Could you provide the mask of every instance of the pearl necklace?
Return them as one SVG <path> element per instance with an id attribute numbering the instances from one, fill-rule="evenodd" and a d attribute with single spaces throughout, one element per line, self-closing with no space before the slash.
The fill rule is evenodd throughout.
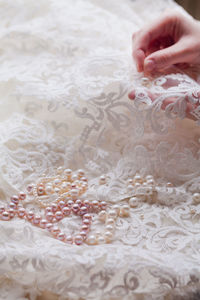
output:
<path id="1" fill-rule="evenodd" d="M 129 205 L 124 205 L 120 206 L 116 205 L 110 208 L 105 201 L 99 201 L 95 200 L 91 201 L 80 198 L 86 191 L 88 187 L 88 181 L 83 170 L 78 170 L 78 172 L 73 174 L 71 169 L 63 170 L 61 167 L 57 169 L 57 176 L 53 177 L 42 177 L 36 185 L 32 184 L 27 187 L 28 194 L 21 192 L 17 195 L 12 196 L 8 205 L 7 208 L 3 206 L 0 207 L 0 220 L 8 221 L 16 217 L 23 219 L 40 228 L 46 230 L 55 238 L 68 244 L 82 245 L 85 241 L 88 245 L 93 245 L 112 242 L 115 229 L 116 220 L 118 216 L 123 217 L 129 216 Z M 78 234 L 74 236 L 68 235 L 61 231 L 56 224 L 66 217 L 69 217 L 73 214 L 79 216 L 83 220 Z M 99 220 L 105 224 L 105 231 L 102 233 L 96 231 L 96 235 L 89 235 L 90 230 L 94 213 L 98 214 Z M 35 201 L 44 211 L 44 215 L 35 214 L 32 210 L 27 210 L 22 203 L 29 198 L 29 202 Z M 106 176 L 101 176 L 99 180 L 99 184 L 106 184 Z"/>

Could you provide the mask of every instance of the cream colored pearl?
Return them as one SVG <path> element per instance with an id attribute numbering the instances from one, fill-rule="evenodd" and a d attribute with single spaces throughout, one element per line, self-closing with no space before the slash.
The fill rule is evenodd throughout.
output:
<path id="1" fill-rule="evenodd" d="M 55 187 L 57 188 L 54 189 L 55 193 L 59 193 L 60 192 L 60 188 Z"/>
<path id="2" fill-rule="evenodd" d="M 131 199 L 130 197 L 129 203 L 130 207 L 137 207 L 139 202 L 139 199 L 136 197 L 132 197 Z"/>
<path id="3" fill-rule="evenodd" d="M 108 212 L 108 216 L 112 218 L 116 218 L 117 216 L 117 214 L 115 210 L 109 210 Z"/>
<path id="4" fill-rule="evenodd" d="M 200 193 L 194 193 L 192 197 L 193 202 L 196 204 L 200 203 Z"/>
<path id="5" fill-rule="evenodd" d="M 114 225 L 115 224 L 115 220 L 113 218 L 109 218 L 106 220 L 106 224 L 110 225 Z"/>
<path id="6" fill-rule="evenodd" d="M 128 185 L 127 187 L 127 191 L 130 192 L 132 192 L 134 189 L 133 185 Z"/>
<path id="7" fill-rule="evenodd" d="M 71 176 L 72 172 L 72 170 L 70 169 L 65 169 L 64 172 L 65 175 L 70 176 Z"/>
<path id="8" fill-rule="evenodd" d="M 97 243 L 100 244 L 105 244 L 105 242 L 106 242 L 104 237 L 103 236 L 99 236 L 98 238 L 97 236 Z"/>
<path id="9" fill-rule="evenodd" d="M 99 220 L 104 221 L 105 221 L 107 214 L 105 210 L 102 210 L 98 215 Z"/>
<path id="10" fill-rule="evenodd" d="M 135 175 L 134 177 L 134 181 L 137 182 L 142 183 L 143 181 L 142 177 L 139 175 Z"/>
<path id="11" fill-rule="evenodd" d="M 104 235 L 106 242 L 108 242 L 112 240 L 113 239 L 113 235 L 112 232 L 108 231 L 107 230 L 104 234 Z"/>
<path id="12" fill-rule="evenodd" d="M 59 185 L 61 182 L 61 180 L 57 178 L 54 180 L 54 184 L 57 185 Z"/>
<path id="13" fill-rule="evenodd" d="M 120 210 L 120 206 L 116 204 L 116 205 L 113 206 L 113 208 L 116 212 L 118 216 Z"/>
<path id="14" fill-rule="evenodd" d="M 147 179 L 147 184 L 152 186 L 155 185 L 155 181 L 153 179 L 149 179 L 148 181 Z"/>
<path id="15" fill-rule="evenodd" d="M 120 212 L 120 216 L 123 217 L 128 217 L 130 213 L 130 210 L 128 205 L 123 205 L 121 208 Z"/>
<path id="16" fill-rule="evenodd" d="M 61 166 L 57 168 L 57 174 L 61 174 L 63 172 L 63 168 Z"/>
<path id="17" fill-rule="evenodd" d="M 102 176 L 100 176 L 99 180 L 99 184 L 103 184 L 102 185 L 106 183 L 106 178 L 103 174 Z"/>
<path id="18" fill-rule="evenodd" d="M 109 224 L 107 225 L 106 226 L 106 231 L 108 231 L 113 232 L 115 228 L 113 225 Z"/>
<path id="19" fill-rule="evenodd" d="M 94 235 L 90 235 L 90 237 L 89 235 L 86 241 L 89 245 L 95 245 L 97 242 L 96 237 Z"/>
<path id="20" fill-rule="evenodd" d="M 47 185 L 45 189 L 45 191 L 47 194 L 51 194 L 53 190 L 52 189 L 52 185 Z"/>
<path id="21" fill-rule="evenodd" d="M 75 174 L 72 175 L 72 180 L 75 181 L 78 179 L 78 176 Z"/>
<path id="22" fill-rule="evenodd" d="M 146 180 L 152 180 L 153 178 L 153 176 L 151 175 L 147 175 L 146 178 Z"/>
<path id="23" fill-rule="evenodd" d="M 133 179 L 128 179 L 127 183 L 129 184 L 127 185 L 133 185 Z"/>

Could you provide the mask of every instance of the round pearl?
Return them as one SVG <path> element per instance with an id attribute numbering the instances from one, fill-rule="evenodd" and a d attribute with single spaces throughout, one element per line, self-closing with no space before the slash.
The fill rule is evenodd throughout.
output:
<path id="1" fill-rule="evenodd" d="M 78 178 L 79 177 L 75 174 L 73 174 L 71 178 L 72 178 L 72 181 L 76 181 Z"/>
<path id="2" fill-rule="evenodd" d="M 51 233 L 54 235 L 56 235 L 60 233 L 60 229 L 56 226 L 53 226 L 51 229 Z"/>
<path id="3" fill-rule="evenodd" d="M 99 220 L 103 221 L 104 222 L 106 218 L 107 214 L 106 211 L 102 210 L 98 215 Z"/>
<path id="4" fill-rule="evenodd" d="M 8 213 L 9 213 L 11 218 L 13 218 L 15 215 L 15 210 L 11 208 L 9 208 Z"/>
<path id="5" fill-rule="evenodd" d="M 52 202 L 51 209 L 54 214 L 56 212 L 58 208 L 57 204 L 53 203 Z"/>
<path id="6" fill-rule="evenodd" d="M 63 168 L 61 166 L 57 168 L 57 174 L 61 174 L 63 172 Z"/>
<path id="7" fill-rule="evenodd" d="M 83 206 L 80 208 L 80 214 L 82 215 L 86 214 L 88 210 L 87 207 Z"/>
<path id="8" fill-rule="evenodd" d="M 113 206 L 113 208 L 116 212 L 118 216 L 120 210 L 120 206 L 116 204 L 116 205 Z"/>
<path id="9" fill-rule="evenodd" d="M 104 235 L 106 242 L 108 242 L 112 240 L 113 236 L 112 232 L 108 231 L 107 230 L 104 234 Z"/>
<path id="10" fill-rule="evenodd" d="M 142 183 L 143 181 L 141 176 L 140 175 L 136 175 L 135 177 L 134 175 L 134 181 L 137 182 Z"/>
<path id="11" fill-rule="evenodd" d="M 79 210 L 79 205 L 77 204 L 73 204 L 72 209 L 74 213 L 77 213 Z"/>
<path id="12" fill-rule="evenodd" d="M 23 192 L 20 192 L 19 195 L 19 200 L 25 200 L 26 196 L 27 195 Z"/>
<path id="13" fill-rule="evenodd" d="M 51 229 L 53 226 L 53 224 L 51 223 L 47 223 L 46 225 L 46 229 L 49 231 L 51 231 Z"/>
<path id="14" fill-rule="evenodd" d="M 90 235 L 90 237 L 89 235 L 86 242 L 90 245 L 95 245 L 97 242 L 96 237 L 94 235 Z"/>
<path id="15" fill-rule="evenodd" d="M 11 202 L 15 203 L 17 206 L 19 202 L 19 197 L 17 195 L 13 195 L 11 198 Z"/>
<path id="16" fill-rule="evenodd" d="M 200 203 L 200 193 L 194 193 L 192 197 L 193 202 L 196 204 Z"/>
<path id="17" fill-rule="evenodd" d="M 11 202 L 9 203 L 9 207 L 15 210 L 16 208 L 17 210 L 17 205 L 15 203 Z M 1 214 L 1 209 L 0 212 Z M 5 209 L 4 208 L 4 210 L 5 210 Z"/>
<path id="18" fill-rule="evenodd" d="M 63 182 L 61 186 L 62 189 L 69 189 L 71 186 L 72 185 L 68 182 Z"/>
<path id="19" fill-rule="evenodd" d="M 55 213 L 55 217 L 57 221 L 58 219 L 58 221 L 62 219 L 63 217 L 63 216 L 62 212 L 58 211 Z"/>
<path id="20" fill-rule="evenodd" d="M 30 212 L 27 212 L 26 216 L 28 220 L 32 220 L 34 217 L 34 212 L 32 211 L 28 211 Z"/>
<path id="21" fill-rule="evenodd" d="M 91 221 L 92 220 L 92 216 L 91 215 L 87 213 L 87 215 L 86 213 L 83 217 L 83 219 L 87 219 Z"/>
<path id="22" fill-rule="evenodd" d="M 80 232 L 80 236 L 84 239 L 86 239 L 87 236 L 87 232 L 84 230 Z"/>
<path id="23" fill-rule="evenodd" d="M 41 217 L 39 216 L 35 216 L 32 221 L 34 225 L 38 225 L 40 223 L 41 219 Z"/>
<path id="24" fill-rule="evenodd" d="M 57 178 L 54 180 L 54 184 L 57 185 L 59 185 L 61 182 L 61 180 Z"/>
<path id="25" fill-rule="evenodd" d="M 57 235 L 57 239 L 61 241 L 64 241 L 66 237 L 67 236 L 63 233 L 61 232 Z"/>
<path id="26" fill-rule="evenodd" d="M 53 188 L 52 185 L 48 185 L 45 187 L 45 191 L 47 194 L 51 194 L 53 192 Z"/>
<path id="27" fill-rule="evenodd" d="M 62 199 L 61 201 L 59 201 L 58 205 L 60 209 L 64 208 L 66 204 L 65 203 Z"/>
<path id="28" fill-rule="evenodd" d="M 134 190 L 134 189 L 133 185 L 128 185 L 127 188 L 128 193 L 129 192 L 133 192 Z"/>
<path id="29" fill-rule="evenodd" d="M 66 236 L 66 243 L 71 244 L 73 244 L 73 239 L 71 235 L 67 235 L 69 236 Z"/>
<path id="30" fill-rule="evenodd" d="M 71 212 L 70 208 L 68 207 L 64 207 L 62 210 L 63 215 L 65 216 L 69 216 Z"/>
<path id="31" fill-rule="evenodd" d="M 105 201 L 101 201 L 103 202 L 100 202 L 100 207 L 103 209 L 101 210 L 106 210 L 107 207 L 107 203 Z"/>
<path id="32" fill-rule="evenodd" d="M 44 190 L 43 186 L 39 186 L 38 189 L 38 195 L 43 195 L 44 194 Z"/>
<path id="33" fill-rule="evenodd" d="M 155 183 L 153 179 L 149 179 L 148 181 L 147 179 L 147 184 L 151 186 L 153 186 Z"/>
<path id="34" fill-rule="evenodd" d="M 50 222 L 52 222 L 54 217 L 54 214 L 50 212 L 46 214 L 46 219 Z"/>
<path id="35" fill-rule="evenodd" d="M 114 231 L 114 226 L 110 224 L 106 225 L 106 231 L 112 231 L 110 232 Z"/>
<path id="36" fill-rule="evenodd" d="M 89 225 L 85 224 L 84 223 L 81 227 L 81 231 L 87 231 L 85 232 L 89 231 Z"/>
<path id="37" fill-rule="evenodd" d="M 64 173 L 66 176 L 71 176 L 72 172 L 72 170 L 70 169 L 66 169 L 65 168 Z"/>
<path id="38" fill-rule="evenodd" d="M 139 202 L 138 198 L 136 197 L 132 197 L 131 199 L 130 197 L 129 203 L 130 207 L 137 207 Z"/>
<path id="39" fill-rule="evenodd" d="M 85 172 L 81 169 L 79 169 L 77 173 L 79 178 L 83 177 L 85 174 Z"/>
<path id="40" fill-rule="evenodd" d="M 73 207 L 71 206 L 75 203 L 71 200 L 70 199 L 67 203 L 68 207 Z"/>
<path id="41" fill-rule="evenodd" d="M 77 235 L 76 237 L 75 235 L 74 241 L 76 245 L 81 245 L 83 243 L 83 239 L 81 235 Z"/>
<path id="42" fill-rule="evenodd" d="M 103 174 L 102 176 L 100 176 L 99 180 L 99 184 L 103 185 L 104 184 L 106 183 L 106 178 Z"/>
<path id="43" fill-rule="evenodd" d="M 82 176 L 81 181 L 87 183 L 88 179 L 85 177 L 83 177 Z"/>
<path id="44" fill-rule="evenodd" d="M 115 220 L 113 218 L 109 218 L 106 220 L 106 224 L 109 225 L 114 225 L 115 224 Z"/>
<path id="45" fill-rule="evenodd" d="M 128 179 L 127 184 L 129 185 L 133 185 L 133 179 Z"/>
<path id="46" fill-rule="evenodd" d="M 115 210 L 112 210 L 108 211 L 108 216 L 112 218 L 116 218 L 117 216 L 117 214 Z"/>
<path id="47" fill-rule="evenodd" d="M 147 182 L 148 180 L 152 180 L 153 178 L 153 176 L 151 175 L 147 175 L 146 178 Z"/>
<path id="48" fill-rule="evenodd" d="M 82 203 L 83 202 L 79 199 L 74 202 L 79 205 L 80 207 Z"/>
<path id="49" fill-rule="evenodd" d="M 99 236 L 98 238 L 97 236 L 97 243 L 100 244 L 105 244 L 105 242 L 106 242 L 104 237 L 103 236 Z"/>
<path id="50" fill-rule="evenodd" d="M 85 225 L 89 226 L 91 224 L 90 220 L 87 219 L 83 219 L 82 223 Z"/>
<path id="51" fill-rule="evenodd" d="M 23 218 L 25 215 L 25 209 L 23 208 L 19 208 L 18 212 L 18 216 L 21 218 Z"/>
<path id="52" fill-rule="evenodd" d="M 52 208 L 50 207 L 46 207 L 45 210 L 45 214 L 50 213 L 52 212 Z"/>
<path id="53" fill-rule="evenodd" d="M 10 216 L 9 212 L 5 211 L 3 212 L 2 213 L 1 219 L 6 221 L 10 220 Z"/>
<path id="54" fill-rule="evenodd" d="M 73 197 L 77 197 L 78 195 L 78 189 L 72 189 L 71 192 L 71 196 Z"/>
<path id="55" fill-rule="evenodd" d="M 45 229 L 47 224 L 47 220 L 46 219 L 42 219 L 40 222 L 40 227 L 44 229 Z"/>
<path id="56" fill-rule="evenodd" d="M 60 192 L 60 188 L 56 187 L 54 189 L 55 193 L 59 193 Z"/>
<path id="57" fill-rule="evenodd" d="M 142 185 L 138 182 L 136 182 L 134 186 L 136 189 L 140 187 Z"/>

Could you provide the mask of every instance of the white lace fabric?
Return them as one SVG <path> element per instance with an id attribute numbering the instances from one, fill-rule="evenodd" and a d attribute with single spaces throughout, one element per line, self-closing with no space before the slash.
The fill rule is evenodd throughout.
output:
<path id="1" fill-rule="evenodd" d="M 79 0 L 17 1 L 1 0 L 0 5 L 0 58 L 1 62 L 0 83 L 0 167 L 1 171 L 0 184 L 1 203 L 7 203 L 12 194 L 25 189 L 28 183 L 35 182 L 43 173 L 54 174 L 57 167 L 61 166 L 75 170 L 83 167 L 90 181 L 87 197 L 91 199 L 105 200 L 111 205 L 117 203 L 127 203 L 128 194 L 126 186 L 127 179 L 133 177 L 137 171 L 142 175 L 152 174 L 160 185 L 156 204 L 141 203 L 135 208 L 131 208 L 130 218 L 118 218 L 114 242 L 110 244 L 91 246 L 67 245 L 53 238 L 46 232 L 16 218 L 8 222 L 0 221 L 0 299 L 36 299 L 44 290 L 58 295 L 59 299 L 149 299 L 176 299 L 175 293 L 186 297 L 187 289 L 196 290 L 200 279 L 199 247 L 200 235 L 200 204 L 193 204 L 192 194 L 200 191 L 200 138 L 199 83 L 187 74 L 176 70 L 146 81 L 136 71 L 131 58 L 131 34 L 150 20 L 155 18 L 166 8 L 182 10 L 171 1 L 119 1 Z M 60 226 L 71 233 L 76 232 L 80 221 L 74 217 L 62 221 Z M 187 103 L 192 105 L 196 122 L 185 118 Z M 104 186 L 97 185 L 100 174 L 106 174 L 108 181 Z M 135 87 L 136 97 L 134 102 L 128 100 L 127 93 Z M 172 98 L 176 100 L 167 106 L 165 112 L 161 108 L 162 101 Z M 157 95 L 153 104 L 150 98 L 150 93 Z M 94 230 L 101 226 L 95 219 Z M 173 182 L 174 188 L 167 187 L 167 182 Z M 36 209 L 36 204 L 30 203 L 32 207 Z"/>

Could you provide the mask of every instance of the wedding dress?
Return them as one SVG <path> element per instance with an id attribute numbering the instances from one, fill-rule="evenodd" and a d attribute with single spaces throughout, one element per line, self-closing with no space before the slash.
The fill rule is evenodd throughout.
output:
<path id="1" fill-rule="evenodd" d="M 84 169 L 90 182 L 86 197 L 97 200 L 104 200 L 111 205 L 127 203 L 132 195 L 127 189 L 127 181 L 138 173 L 142 176 L 153 175 L 158 186 L 156 203 L 141 201 L 130 209 L 130 217 L 117 219 L 115 235 L 112 243 L 96 245 L 69 245 L 53 238 L 45 231 L 22 219 L 14 218 L 10 222 L 0 221 L 0 299 L 35 299 L 42 294 L 48 294 L 45 299 L 68 299 L 144 299 L 198 299 L 198 289 L 200 277 L 200 201 L 194 199 L 194 194 L 200 193 L 200 114 L 197 95 L 199 91 L 198 72 L 189 74 L 177 70 L 148 79 L 137 73 L 131 57 L 131 34 L 145 24 L 156 18 L 168 7 L 186 13 L 171 0 L 119 0 L 45 0 L 35 1 L 15 0 L 0 0 L 0 57 L 1 61 L 0 84 L 0 167 L 1 171 L 0 180 L 1 205 L 7 203 L 12 195 L 25 190 L 28 184 L 35 182 L 45 173 L 49 175 L 54 174 L 57 168 Z M 76 217 L 62 220 L 62 226 L 70 231 L 76 231 L 78 222 Z M 198 121 L 189 120 L 184 116 L 188 101 L 194 106 L 193 113 Z M 172 96 L 176 100 L 163 111 L 161 107 L 162 102 Z M 129 101 L 127 95 L 135 87 L 136 101 Z M 99 185 L 99 178 L 103 173 L 107 179 L 106 185 Z M 158 95 L 153 104 L 148 92 Z M 35 208 L 36 202 L 28 205 Z M 99 226 L 96 221 L 94 231 Z"/>

